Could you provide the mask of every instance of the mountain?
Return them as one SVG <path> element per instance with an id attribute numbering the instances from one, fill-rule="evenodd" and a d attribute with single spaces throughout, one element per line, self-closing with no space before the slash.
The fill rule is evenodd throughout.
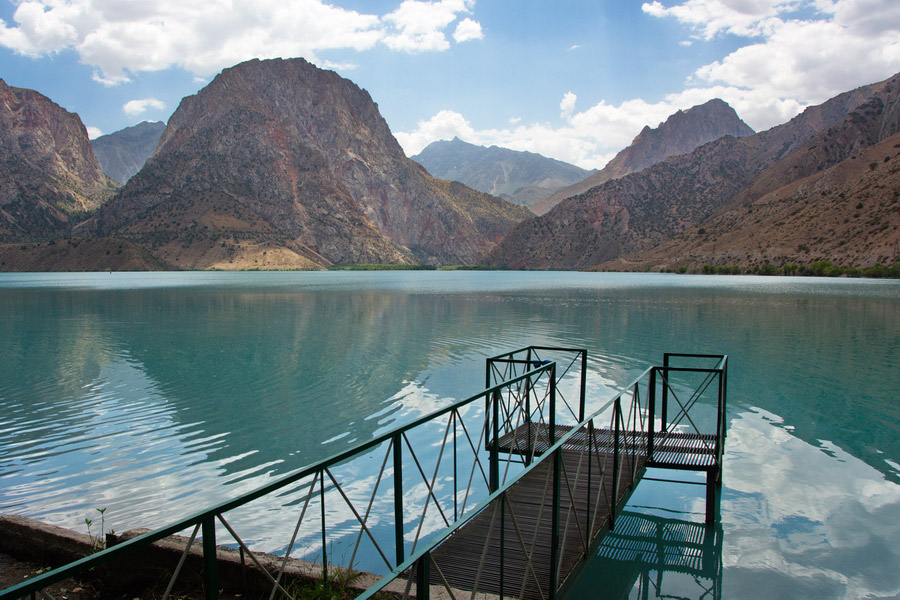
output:
<path id="1" fill-rule="evenodd" d="M 79 214 L 95 209 L 113 194 L 116 186 L 101 170 L 92 150 L 85 127 L 78 116 L 65 110 L 38 92 L 9 86 L 0 78 L 0 241 L 21 241 L 47 239 L 67 232 Z"/>
<path id="2" fill-rule="evenodd" d="M 450 141 L 436 141 L 411 158 L 427 169 L 430 174 L 442 179 L 458 181 L 476 190 L 504 198 L 513 203 L 528 206 L 563 187 L 585 179 L 591 172 L 570 164 L 529 152 L 517 151 L 495 146 L 487 147 L 469 144 L 456 137 Z"/>
<path id="3" fill-rule="evenodd" d="M 166 126 L 164 122 L 145 122 L 123 129 L 114 133 L 98 137 L 90 142 L 101 168 L 109 177 L 118 182 L 125 183 L 139 170 L 153 153 Z"/>
<path id="4" fill-rule="evenodd" d="M 514 224 L 529 214 L 503 200 L 435 179 L 403 153 L 368 93 L 331 71 L 321 70 L 302 59 L 251 60 L 223 71 L 198 94 L 185 98 L 171 117 L 152 158 L 84 228 L 97 234 L 119 236 L 147 249 L 170 264 L 193 268 L 315 268 L 334 263 L 389 263 L 472 264 L 494 247 Z"/>
<path id="5" fill-rule="evenodd" d="M 826 260 L 843 266 L 863 269 L 900 260 L 900 95 L 900 83 L 895 78 L 882 90 L 843 119 L 758 175 L 735 199 L 698 225 L 646 251 L 606 263 L 603 269 L 687 269 L 699 271 L 705 266 L 738 268 L 743 271 L 759 270 L 767 263 L 776 266 L 787 264 L 804 265 Z"/>
<path id="6" fill-rule="evenodd" d="M 688 153 L 705 144 L 725 136 L 742 137 L 751 135 L 755 132 L 740 119 L 732 107 L 720 99 L 713 99 L 701 105 L 695 106 L 685 111 L 677 111 L 655 129 L 645 126 L 629 146 L 620 152 L 602 169 L 584 180 L 557 191 L 534 205 L 531 210 L 540 216 L 566 198 L 581 194 L 607 181 L 640 171 L 669 157 Z"/>
<path id="7" fill-rule="evenodd" d="M 528 220 L 515 228 L 488 260 L 489 264 L 517 268 L 583 268 L 609 261 L 623 255 L 646 250 L 702 222 L 716 211 L 757 186 L 761 193 L 767 189 L 761 174 L 784 168 L 782 160 L 803 149 L 808 142 L 820 134 L 827 136 L 830 128 L 865 118 L 858 110 L 871 112 L 873 105 L 896 107 L 900 75 L 889 80 L 844 93 L 819 106 L 811 107 L 787 123 L 758 134 L 740 138 L 728 136 L 701 146 L 689 154 L 674 156 L 640 171 L 609 181 L 564 201 L 543 216 Z M 836 140 L 822 146 L 816 163 L 801 169 L 801 161 L 788 170 L 799 175 L 809 170 L 819 171 L 837 163 L 854 145 Z M 879 139 L 889 135 L 897 127 L 892 107 L 878 120 Z"/>

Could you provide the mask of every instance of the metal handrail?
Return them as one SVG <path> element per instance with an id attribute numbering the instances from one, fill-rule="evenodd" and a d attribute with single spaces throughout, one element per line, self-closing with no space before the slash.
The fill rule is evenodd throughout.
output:
<path id="1" fill-rule="evenodd" d="M 614 413 L 618 413 L 622 397 L 632 392 L 632 387 L 652 373 L 654 367 L 650 367 L 637 377 L 634 381 L 599 408 L 594 411 L 591 415 L 558 439 L 538 458 L 504 483 L 503 487 L 493 491 L 469 513 L 458 520 L 395 568 L 392 572 L 384 576 L 374 585 L 358 596 L 356 600 L 366 600 L 383 590 L 386 586 L 406 572 L 429 561 L 432 552 L 460 529 L 497 501 L 502 501 L 509 489 L 541 465 L 544 460 L 557 460 L 561 452 L 583 428 L 593 429 L 593 421 L 613 407 Z M 616 440 L 628 431 L 623 428 L 616 430 L 614 436 Z M 621 451 L 617 450 L 614 457 L 614 465 L 619 465 Z M 617 490 L 611 501 L 616 504 Z M 554 481 L 554 489 L 558 488 L 560 482 Z M 556 556 L 551 564 L 558 562 L 560 557 Z M 617 477 L 614 481 L 614 486 L 618 486 Z M 427 597 L 427 591 L 425 594 L 417 597 Z M 558 509 L 558 497 L 555 503 Z M 557 572 L 554 567 L 550 572 Z"/>
<path id="2" fill-rule="evenodd" d="M 391 431 L 297 470 L 241 496 L 222 502 L 200 512 L 52 570 L 0 591 L 0 600 L 22 597 L 67 578 L 75 576 L 144 547 L 164 538 L 198 525 L 202 527 L 202 542 L 204 558 L 208 571 L 214 572 L 213 564 L 215 560 L 215 522 L 222 514 L 310 477 L 322 477 L 328 468 L 362 455 L 384 444 L 393 445 L 396 468 L 399 457 L 400 438 L 413 429 L 451 414 L 459 415 L 460 409 L 484 399 L 490 401 L 491 397 L 506 388 L 524 381 L 531 381 L 546 373 L 552 373 L 556 365 L 552 362 L 534 368 L 507 381 L 498 383 L 474 395 L 416 419 Z M 402 492 L 397 496 L 395 487 L 395 498 L 399 499 L 396 512 L 402 517 L 394 524 L 397 531 L 397 563 L 403 562 L 403 545 Z M 395 470 L 395 484 L 402 483 L 402 476 Z M 320 485 L 324 496 L 324 479 Z M 207 581 L 209 587 L 215 582 Z"/>

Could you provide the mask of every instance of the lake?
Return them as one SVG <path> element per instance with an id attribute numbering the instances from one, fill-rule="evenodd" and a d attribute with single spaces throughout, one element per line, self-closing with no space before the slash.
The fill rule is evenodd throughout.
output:
<path id="1" fill-rule="evenodd" d="M 598 407 L 667 351 L 729 354 L 729 406 L 720 535 L 704 549 L 703 568 L 691 572 L 654 568 L 647 556 L 625 560 L 601 549 L 572 590 L 570 598 L 680 597 L 685 598 L 900 598 L 900 315 L 900 281 L 550 272 L 367 272 L 0 274 L 0 513 L 22 514 L 83 532 L 102 507 L 107 528 L 157 527 L 250 489 L 482 389 L 485 357 L 531 344 L 587 348 L 589 355 L 588 395 Z M 644 480 L 628 505 L 634 519 L 684 533 L 704 519 L 703 487 Z M 254 546 L 264 550 L 277 539 L 271 519 L 262 524 Z M 687 552 L 688 542 L 669 551 Z"/>

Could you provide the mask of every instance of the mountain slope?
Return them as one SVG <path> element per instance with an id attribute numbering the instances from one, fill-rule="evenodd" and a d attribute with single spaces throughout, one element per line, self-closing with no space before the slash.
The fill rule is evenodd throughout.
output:
<path id="1" fill-rule="evenodd" d="M 223 264 L 202 258 L 223 247 L 234 261 L 251 249 L 259 254 L 259 268 L 269 268 L 266 257 L 291 253 L 317 264 L 370 262 L 379 263 L 427 262 L 432 264 L 471 263 L 493 247 L 501 236 L 528 212 L 485 194 L 459 196 L 404 155 L 367 92 L 332 72 L 321 70 L 302 59 L 250 61 L 223 71 L 199 94 L 185 98 L 170 120 L 155 153 L 145 166 L 97 216 L 92 225 L 100 234 L 119 234 L 159 253 L 166 261 L 182 265 L 181 254 L 196 268 Z"/>
<path id="2" fill-rule="evenodd" d="M 641 171 L 602 184 L 581 195 L 566 200 L 545 215 L 519 224 L 487 262 L 515 268 L 583 268 L 611 260 L 619 256 L 647 249 L 699 223 L 733 199 L 761 173 L 886 89 L 893 95 L 898 82 L 896 77 L 888 81 L 863 87 L 840 95 L 819 106 L 809 108 L 789 122 L 762 133 L 741 138 L 725 137 L 700 147 L 688 155 L 675 156 Z"/>
<path id="3" fill-rule="evenodd" d="M 677 111 L 655 129 L 646 126 L 627 148 L 618 153 L 604 168 L 584 180 L 562 189 L 544 199 L 532 208 L 535 213 L 541 215 L 566 198 L 581 194 L 607 181 L 640 171 L 669 157 L 689 153 L 700 146 L 725 136 L 742 137 L 754 134 L 752 129 L 743 122 L 729 105 L 720 99 L 713 99 L 701 105 L 695 106 L 685 111 Z"/>
<path id="4" fill-rule="evenodd" d="M 778 266 L 788 263 L 805 264 L 826 260 L 848 267 L 865 268 L 900 260 L 900 126 L 897 122 L 900 85 L 895 82 L 833 126 L 762 173 L 731 202 L 694 228 L 634 256 L 623 257 L 603 266 L 608 269 L 675 269 L 683 266 L 697 271 L 705 265 L 739 267 L 744 270 L 758 269 L 766 262 Z"/>
<path id="5" fill-rule="evenodd" d="M 76 215 L 96 208 L 115 192 L 115 184 L 102 173 L 90 145 L 85 127 L 78 116 L 65 110 L 38 92 L 9 86 L 0 78 L 0 241 L 47 239 L 67 231 Z"/>
<path id="6" fill-rule="evenodd" d="M 166 126 L 163 122 L 144 122 L 107 135 L 98 137 L 91 141 L 92 147 L 103 172 L 116 181 L 123 183 L 127 182 L 144 164 L 153 153 Z"/>
<path id="7" fill-rule="evenodd" d="M 505 198 L 514 203 L 527 206 L 563 187 L 582 180 L 592 172 L 570 164 L 529 152 L 516 151 L 495 146 L 486 147 L 470 144 L 455 137 L 452 141 L 435 141 L 411 158 L 426 168 L 430 174 L 441 179 L 457 181 L 477 190 Z"/>

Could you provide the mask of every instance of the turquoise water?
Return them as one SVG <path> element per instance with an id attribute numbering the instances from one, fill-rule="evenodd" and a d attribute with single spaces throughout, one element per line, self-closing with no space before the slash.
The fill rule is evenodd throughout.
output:
<path id="1" fill-rule="evenodd" d="M 707 549 L 705 572 L 659 572 L 641 563 L 598 558 L 586 570 L 572 597 L 700 597 L 755 598 L 896 598 L 900 594 L 900 284 L 880 281 L 618 274 L 481 272 L 333 273 L 0 274 L 0 512 L 26 515 L 78 530 L 104 506 L 109 528 L 156 527 L 247 490 L 481 389 L 485 357 L 530 344 L 586 347 L 590 355 L 589 393 L 597 406 L 668 351 L 723 353 L 730 355 L 729 408 L 720 540 Z M 632 498 L 630 510 L 672 522 L 703 522 L 703 487 L 644 481 Z M 265 550 L 267 534 L 262 530 L 257 545 Z"/>

